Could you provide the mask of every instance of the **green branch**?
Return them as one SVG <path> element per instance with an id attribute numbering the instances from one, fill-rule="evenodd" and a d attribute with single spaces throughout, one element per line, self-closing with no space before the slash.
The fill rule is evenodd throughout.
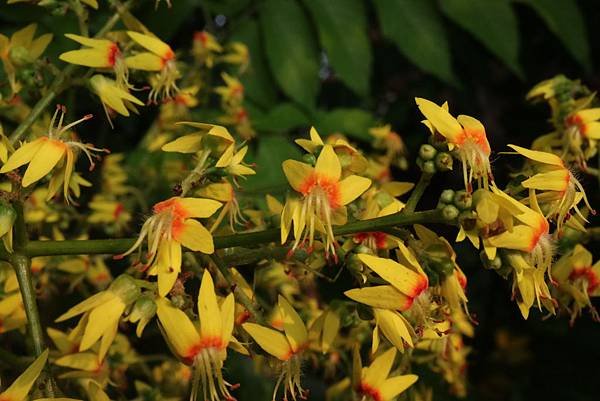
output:
<path id="1" fill-rule="evenodd" d="M 408 200 L 404 209 L 404 213 L 410 213 L 414 211 L 419 201 L 424 193 L 430 182 L 434 174 L 430 173 L 422 172 L 418 182 L 412 192 Z"/>
<path id="2" fill-rule="evenodd" d="M 76 240 L 50 241 L 29 241 L 22 251 L 26 255 L 30 257 L 43 256 L 108 254 L 113 255 L 121 254 L 131 248 L 137 238 L 118 239 Z M 454 223 L 443 218 L 441 210 L 436 209 L 427 211 L 408 213 L 404 212 L 372 219 L 352 222 L 342 226 L 334 227 L 334 235 L 347 235 L 362 232 L 382 231 L 385 229 L 397 226 L 406 226 L 416 224 L 439 223 Z M 254 246 L 278 241 L 280 237 L 280 229 L 269 229 L 261 231 L 227 235 L 214 237 L 214 244 L 216 249 Z"/>

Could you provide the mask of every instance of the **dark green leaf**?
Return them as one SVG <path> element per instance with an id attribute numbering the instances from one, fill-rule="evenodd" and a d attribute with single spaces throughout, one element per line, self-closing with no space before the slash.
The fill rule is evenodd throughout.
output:
<path id="1" fill-rule="evenodd" d="M 312 109 L 319 87 L 319 79 L 318 75 L 319 65 L 319 55 L 316 40 L 312 32 L 310 22 L 302 8 L 293 0 L 266 0 L 260 9 L 260 21 L 267 59 L 271 70 L 276 80 L 284 93 L 294 100 Z"/>
<path id="2" fill-rule="evenodd" d="M 245 96 L 261 107 L 265 108 L 269 108 L 275 103 L 277 94 L 273 80 L 269 73 L 260 36 L 259 26 L 257 21 L 253 19 L 246 19 L 242 23 L 236 26 L 237 29 L 232 33 L 231 40 L 244 43 L 248 48 L 250 56 L 250 64 L 248 68 L 242 76 L 241 81 L 244 85 L 245 89 Z"/>
<path id="3" fill-rule="evenodd" d="M 298 148 L 286 137 L 270 135 L 265 135 L 260 137 L 256 154 L 254 158 L 249 158 L 249 161 L 256 163 L 256 175 L 251 176 L 242 184 L 245 193 L 275 193 L 284 191 L 287 187 L 287 181 L 281 167 L 282 162 L 288 159 L 300 159 L 301 154 Z"/>
<path id="4" fill-rule="evenodd" d="M 376 124 L 374 117 L 368 112 L 358 109 L 349 109 L 342 108 L 331 111 L 316 111 L 313 123 L 321 135 L 324 136 L 335 133 L 341 133 L 362 141 L 370 142 L 371 138 L 368 133 L 369 129 Z"/>
<path id="5" fill-rule="evenodd" d="M 383 33 L 387 37 L 392 40 L 403 54 L 412 62 L 422 69 L 449 83 L 453 83 L 456 79 L 452 70 L 450 52 L 447 38 L 440 17 L 433 4 L 430 0 L 375 0 L 374 2 Z"/>
<path id="6" fill-rule="evenodd" d="M 582 14 L 575 0 L 523 0 L 523 2 L 531 6 L 540 16 L 545 22 L 548 27 L 558 38 L 577 61 L 588 71 L 592 69 L 589 46 L 585 24 Z"/>
<path id="7" fill-rule="evenodd" d="M 260 131 L 274 132 L 278 133 L 285 132 L 303 125 L 308 125 L 308 118 L 297 106 L 291 103 L 284 103 L 275 107 L 265 114 L 253 119 L 253 124 L 256 129 Z"/>
<path id="8" fill-rule="evenodd" d="M 368 95 L 372 58 L 371 47 L 367 33 L 367 27 L 366 12 L 362 0 L 305 0 L 305 3 L 310 11 L 317 26 L 321 44 L 327 53 L 332 67 L 343 82 L 357 94 L 364 96 Z"/>
<path id="9" fill-rule="evenodd" d="M 518 61 L 519 41 L 519 35 L 517 21 L 513 10 L 508 0 L 445 0 L 440 3 L 442 11 L 453 21 L 471 34 L 500 59 L 519 77 L 523 77 L 522 69 Z"/>

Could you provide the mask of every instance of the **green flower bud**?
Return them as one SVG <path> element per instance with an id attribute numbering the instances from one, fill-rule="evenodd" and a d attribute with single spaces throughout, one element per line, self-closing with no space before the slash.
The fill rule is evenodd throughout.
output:
<path id="1" fill-rule="evenodd" d="M 435 160 L 435 164 L 438 170 L 443 172 L 444 171 L 448 171 L 452 170 L 453 166 L 453 160 L 452 156 L 448 153 L 445 152 L 441 152 L 436 155 Z"/>
<path id="2" fill-rule="evenodd" d="M 452 203 L 455 195 L 455 191 L 451 189 L 447 189 L 443 191 L 442 192 L 440 196 L 440 202 L 447 204 L 448 204 Z"/>
<path id="3" fill-rule="evenodd" d="M 434 174 L 436 171 L 435 163 L 433 161 L 429 160 L 424 162 L 422 168 L 423 173 Z"/>
<path id="4" fill-rule="evenodd" d="M 303 154 L 302 160 L 306 163 L 314 166 L 316 163 L 316 158 L 313 154 L 309 153 L 308 153 L 304 155 Z"/>
<path id="5" fill-rule="evenodd" d="M 115 279 L 111 284 L 109 290 L 111 291 L 121 298 L 121 299 L 125 304 L 129 304 L 136 300 L 141 294 L 141 290 L 136 283 L 134 278 L 126 274 L 122 274 Z"/>
<path id="6" fill-rule="evenodd" d="M 453 200 L 454 205 L 458 207 L 460 210 L 464 210 L 469 209 L 472 207 L 472 196 L 464 190 L 461 190 L 456 192 Z"/>
<path id="7" fill-rule="evenodd" d="M 444 219 L 449 221 L 457 218 L 459 214 L 459 210 L 456 207 L 452 205 L 446 205 L 442 210 L 442 215 Z"/>
<path id="8" fill-rule="evenodd" d="M 20 46 L 10 48 L 9 56 L 11 60 L 15 65 L 20 66 L 31 63 L 32 62 L 30 54 L 27 48 Z"/>
<path id="9" fill-rule="evenodd" d="M 133 323 L 138 323 L 136 329 L 136 335 L 140 337 L 145 327 L 149 322 L 156 314 L 157 307 L 153 299 L 150 296 L 144 295 L 137 299 L 129 316 L 128 320 Z"/>
<path id="10" fill-rule="evenodd" d="M 428 160 L 432 160 L 436 155 L 437 154 L 437 150 L 431 145 L 427 144 L 422 144 L 419 150 L 419 157 L 426 161 Z"/>

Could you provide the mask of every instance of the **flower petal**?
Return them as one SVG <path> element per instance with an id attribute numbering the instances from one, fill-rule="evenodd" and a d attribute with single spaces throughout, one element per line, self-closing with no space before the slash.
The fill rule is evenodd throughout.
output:
<path id="1" fill-rule="evenodd" d="M 289 183 L 293 189 L 301 193 L 303 189 L 303 185 L 306 181 L 306 180 L 312 176 L 314 172 L 314 168 L 307 164 L 294 160 L 287 160 L 282 163 L 282 168 L 285 175 Z"/>
<path id="2" fill-rule="evenodd" d="M 0 170 L 0 173 L 5 173 L 13 170 L 21 166 L 30 162 L 35 155 L 48 139 L 47 137 L 42 137 L 33 141 L 22 145 L 11 155 L 7 161 Z"/>
<path id="3" fill-rule="evenodd" d="M 64 156 L 64 155 L 68 146 L 61 141 L 55 140 L 47 140 L 39 149 L 31 160 L 22 180 L 22 186 L 27 187 L 39 180 L 49 173 Z"/>
<path id="4" fill-rule="evenodd" d="M 515 145 L 510 144 L 507 146 L 514 150 L 521 155 L 527 158 L 538 162 L 552 165 L 562 167 L 564 166 L 562 159 L 557 155 L 551 153 L 533 150 L 522 147 Z"/>
<path id="5" fill-rule="evenodd" d="M 412 374 L 408 375 L 395 376 L 386 380 L 379 388 L 380 393 L 383 400 L 391 400 L 411 386 L 418 380 L 418 376 Z"/>
<path id="6" fill-rule="evenodd" d="M 34 383 L 37 379 L 41 371 L 44 367 L 48 357 L 49 351 L 47 348 L 43 353 L 39 355 L 31 365 L 2 393 L 0 393 L 0 399 L 14 401 L 23 401 L 26 397 Z"/>
<path id="7" fill-rule="evenodd" d="M 155 301 L 157 306 L 157 315 L 167 339 L 179 356 L 183 358 L 187 358 L 193 356 L 194 349 L 200 342 L 200 336 L 194 325 L 186 314 L 182 311 L 174 306 L 170 301 L 165 298 L 160 298 Z"/>
<path id="8" fill-rule="evenodd" d="M 202 338 L 221 338 L 222 330 L 222 326 L 221 315 L 216 296 L 212 277 L 206 268 L 203 274 L 198 300 L 198 312 L 200 319 L 200 330 Z"/>
<path id="9" fill-rule="evenodd" d="M 158 285 L 159 295 L 162 297 L 166 296 L 171 290 L 181 270 L 182 256 L 181 246 L 179 242 L 172 240 L 161 243 L 158 251 L 156 268 L 158 275 Z"/>
<path id="10" fill-rule="evenodd" d="M 168 152 L 191 153 L 195 153 L 201 149 L 201 144 L 203 136 L 202 134 L 189 134 L 176 139 L 162 146 L 161 150 Z"/>
<path id="11" fill-rule="evenodd" d="M 198 251 L 207 254 L 212 254 L 214 251 L 214 244 L 212 234 L 199 222 L 192 219 L 187 219 L 184 223 L 183 228 L 173 237 L 185 247 L 193 251 Z"/>
<path id="12" fill-rule="evenodd" d="M 434 103 L 426 99 L 417 97 L 415 100 L 420 111 L 439 133 L 445 137 L 451 142 L 455 142 L 463 133 L 463 128 L 456 119 L 448 111 Z"/>
<path id="13" fill-rule="evenodd" d="M 319 176 L 323 176 L 327 177 L 331 180 L 338 181 L 341 175 L 341 165 L 338 157 L 331 145 L 324 145 L 318 158 L 315 167 L 315 172 L 319 174 Z"/>
<path id="14" fill-rule="evenodd" d="M 413 298 L 417 296 L 428 287 L 427 277 L 419 274 L 408 268 L 390 259 L 381 258 L 366 254 L 359 254 L 358 258 L 372 270 L 401 292 L 409 297 Z"/>
<path id="15" fill-rule="evenodd" d="M 136 32 L 132 31 L 127 31 L 127 34 L 136 42 L 143 47 L 157 55 L 163 58 L 167 59 L 173 57 L 173 53 L 169 45 L 168 45 L 159 39 L 158 38 Z"/>
<path id="16" fill-rule="evenodd" d="M 88 349 L 98 341 L 98 339 L 115 328 L 118 324 L 120 316 L 124 312 L 126 305 L 118 296 L 114 295 L 112 299 L 93 309 L 90 314 L 88 320 L 80 345 L 79 350 L 84 351 Z"/>
<path id="17" fill-rule="evenodd" d="M 283 361 L 289 360 L 293 352 L 285 336 L 281 332 L 252 323 L 244 323 L 242 326 L 263 350 L 268 353 Z"/>
<path id="18" fill-rule="evenodd" d="M 178 198 L 176 201 L 179 206 L 185 211 L 186 217 L 193 218 L 206 218 L 212 216 L 222 205 L 222 203 L 211 199 L 193 198 Z"/>
<path id="19" fill-rule="evenodd" d="M 225 299 L 221 305 L 220 309 L 221 311 L 221 316 L 222 328 L 221 337 L 225 345 L 229 343 L 230 339 L 231 339 L 234 326 L 235 316 L 235 302 L 233 293 L 230 293 Z"/>
<path id="20" fill-rule="evenodd" d="M 278 303 L 282 319 L 285 334 L 293 352 L 296 352 L 304 346 L 308 339 L 308 334 L 304 323 L 298 314 L 290 304 L 283 296 L 279 295 L 278 299 Z"/>
<path id="21" fill-rule="evenodd" d="M 407 296 L 400 292 L 394 287 L 390 285 L 384 285 L 380 286 L 372 286 L 348 290 L 343 293 L 352 300 L 374 307 L 395 310 L 405 311 L 410 308 L 413 302 L 413 298 Z"/>
<path id="22" fill-rule="evenodd" d="M 371 365 L 363 370 L 363 381 L 373 388 L 379 388 L 388 376 L 397 353 L 396 348 L 392 347 L 375 359 Z"/>
<path id="23" fill-rule="evenodd" d="M 371 180 L 367 178 L 355 175 L 352 175 L 347 177 L 340 181 L 339 185 L 340 191 L 340 203 L 343 205 L 350 203 L 361 195 L 369 188 L 371 184 Z"/>
<path id="24" fill-rule="evenodd" d="M 569 185 L 570 179 L 570 172 L 566 169 L 559 169 L 543 173 L 536 174 L 521 183 L 522 186 L 526 188 L 531 188 L 540 190 L 559 191 L 565 191 Z"/>
<path id="25" fill-rule="evenodd" d="M 144 52 L 126 58 L 125 62 L 128 68 L 145 71 L 160 71 L 163 67 L 164 63 L 162 58 L 152 53 Z"/>

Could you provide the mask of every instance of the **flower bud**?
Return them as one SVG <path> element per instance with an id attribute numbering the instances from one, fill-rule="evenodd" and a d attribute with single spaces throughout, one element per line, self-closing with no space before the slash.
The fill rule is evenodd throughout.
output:
<path id="1" fill-rule="evenodd" d="M 440 202 L 447 204 L 448 204 L 452 203 L 455 195 L 455 191 L 451 189 L 447 189 L 443 191 L 442 192 L 440 196 Z"/>
<path id="2" fill-rule="evenodd" d="M 145 327 L 149 322 L 156 314 L 157 307 L 151 296 L 143 295 L 137 299 L 129 316 L 128 320 L 133 323 L 138 323 L 136 329 L 136 333 L 137 337 L 141 337 L 141 335 Z"/>
<path id="3" fill-rule="evenodd" d="M 436 155 L 437 154 L 437 150 L 431 145 L 427 144 L 422 144 L 419 150 L 419 157 L 425 161 L 430 160 L 432 160 Z"/>
<path id="4" fill-rule="evenodd" d="M 116 278 L 110 286 L 109 290 L 118 296 L 125 304 L 129 304 L 136 300 L 141 294 L 141 290 L 136 283 L 134 278 L 126 274 L 122 274 Z"/>
<path id="5" fill-rule="evenodd" d="M 444 152 L 441 152 L 436 155 L 435 160 L 435 164 L 438 170 L 443 172 L 452 170 L 453 166 L 453 160 L 452 156 L 448 153 Z"/>
<path id="6" fill-rule="evenodd" d="M 422 166 L 422 170 L 424 173 L 433 174 L 437 171 L 436 170 L 435 164 L 433 161 L 429 160 L 429 161 L 424 162 Z"/>
<path id="7" fill-rule="evenodd" d="M 455 195 L 453 199 L 453 204 L 461 210 L 471 209 L 472 205 L 472 196 L 464 190 L 459 190 L 461 191 L 456 191 Z"/>
<path id="8" fill-rule="evenodd" d="M 456 207 L 452 205 L 446 205 L 442 210 L 442 215 L 444 219 L 449 221 L 457 218 L 459 214 L 459 210 Z"/>
<path id="9" fill-rule="evenodd" d="M 30 54 L 27 48 L 20 46 L 10 47 L 10 59 L 15 65 L 20 66 L 28 64 L 32 62 Z"/>
<path id="10" fill-rule="evenodd" d="M 316 164 L 316 157 L 312 154 L 308 153 L 304 155 L 303 154 L 302 161 L 313 166 Z"/>

